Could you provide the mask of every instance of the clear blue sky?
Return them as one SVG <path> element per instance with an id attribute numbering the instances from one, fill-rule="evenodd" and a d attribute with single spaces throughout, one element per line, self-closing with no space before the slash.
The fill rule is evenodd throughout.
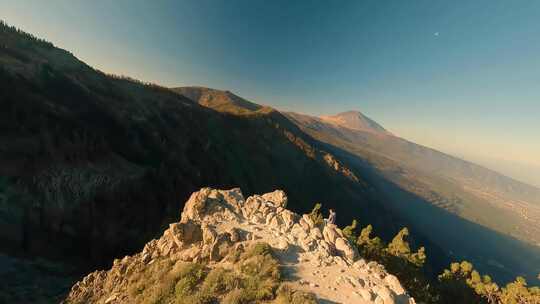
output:
<path id="1" fill-rule="evenodd" d="M 259 103 L 310 114 L 331 114 L 350 109 L 360 110 L 395 133 L 414 141 L 462 156 L 507 160 L 540 165 L 540 0 L 413 1 L 266 1 L 262 0 L 124 1 L 46 1 L 2 0 L 0 4 L 0 18 L 72 52 L 87 63 L 105 71 L 123 74 L 169 86 L 200 85 L 230 90 Z"/>

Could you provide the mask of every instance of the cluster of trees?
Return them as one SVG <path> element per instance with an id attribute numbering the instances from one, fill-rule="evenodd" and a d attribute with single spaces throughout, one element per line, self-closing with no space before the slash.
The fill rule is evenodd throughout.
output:
<path id="1" fill-rule="evenodd" d="M 16 27 L 8 24 L 4 21 L 0 19 L 0 32 L 15 34 L 17 37 L 16 45 L 24 50 L 34 49 L 39 46 L 44 48 L 51 49 L 55 47 L 53 43 L 41 38 L 39 38 Z M 98 73 L 110 78 L 129 82 L 145 86 L 151 89 L 165 91 L 169 92 L 169 89 L 155 83 L 142 81 L 125 75 L 118 75 L 109 73 L 105 73 L 87 65 L 87 67 Z M 0 42 L 1 51 L 6 52 L 11 55 L 20 60 L 27 62 L 31 59 L 26 55 L 12 48 L 7 48 Z M 67 53 L 72 54 L 71 52 L 67 51 Z"/>
<path id="2" fill-rule="evenodd" d="M 95 69 L 93 70 L 97 72 L 103 74 L 103 75 L 113 79 L 124 81 L 144 86 L 149 88 L 168 92 L 170 91 L 169 89 L 158 84 L 152 82 L 139 80 L 126 75 L 109 73 L 102 72 L 98 70 Z"/>
<path id="3" fill-rule="evenodd" d="M 450 268 L 444 270 L 444 272 L 438 276 L 440 296 L 444 299 L 454 299 L 455 302 L 465 303 L 514 304 L 540 304 L 540 287 L 528 287 L 526 280 L 522 277 L 517 277 L 514 282 L 510 282 L 506 286 L 501 288 L 487 275 L 482 275 L 474 268 L 472 264 L 466 261 L 459 263 L 451 263 Z"/>
<path id="4" fill-rule="evenodd" d="M 52 43 L 46 40 L 39 38 L 16 27 L 8 25 L 4 20 L 0 20 L 0 32 L 13 33 L 17 34 L 20 42 L 19 46 L 30 47 L 33 43 L 37 43 L 45 47 L 49 48 L 53 48 L 54 46 Z"/>
<path id="5" fill-rule="evenodd" d="M 463 303 L 508 304 L 540 304 L 540 287 L 529 287 L 525 279 L 521 277 L 517 277 L 514 282 L 510 282 L 504 287 L 500 287 L 487 275 L 481 275 L 474 267 L 472 263 L 466 261 L 451 263 L 449 269 L 445 269 L 443 273 L 434 278 L 428 274 L 425 264 L 427 257 L 424 246 L 413 251 L 407 239 L 409 232 L 407 228 L 402 228 L 388 245 L 380 238 L 372 235 L 373 228 L 370 224 L 361 229 L 355 219 L 351 225 L 344 227 L 342 231 L 352 244 L 355 244 L 361 256 L 368 260 L 373 260 L 385 266 L 387 271 L 397 276 L 408 291 L 419 303 L 442 303 L 446 304 Z M 321 204 L 316 204 L 310 215 L 313 219 L 322 221 Z"/>

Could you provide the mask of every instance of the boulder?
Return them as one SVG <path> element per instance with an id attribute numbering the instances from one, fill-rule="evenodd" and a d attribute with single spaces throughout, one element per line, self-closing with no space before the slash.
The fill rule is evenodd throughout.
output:
<path id="1" fill-rule="evenodd" d="M 174 223 L 169 225 L 169 231 L 171 236 L 176 244 L 179 248 L 183 247 L 184 245 L 188 245 L 196 242 L 200 242 L 202 239 L 202 231 L 200 226 L 191 221 L 188 221 L 184 223 Z"/>
<path id="2" fill-rule="evenodd" d="M 247 199 L 244 204 L 242 210 L 246 213 L 245 217 L 248 218 L 254 214 L 259 208 L 261 204 L 261 201 L 255 197 L 253 196 Z"/>
<path id="3" fill-rule="evenodd" d="M 304 218 L 302 218 L 299 220 L 299 224 L 301 227 L 306 233 L 310 231 L 310 227 L 308 223 L 306 222 Z"/>
<path id="4" fill-rule="evenodd" d="M 317 241 L 318 243 L 319 250 L 321 253 L 322 251 L 324 256 L 332 256 L 335 254 L 334 247 L 324 240 L 320 239 Z"/>
<path id="5" fill-rule="evenodd" d="M 233 243 L 230 239 L 230 234 L 226 233 L 218 235 L 218 236 L 215 241 L 212 245 L 210 252 L 210 256 L 209 257 L 210 261 L 218 262 L 220 261 L 228 254 L 231 249 L 233 245 Z"/>
<path id="6" fill-rule="evenodd" d="M 366 263 L 364 259 L 360 259 L 358 260 L 353 263 L 353 267 L 357 269 L 362 269 L 366 267 Z"/>
<path id="7" fill-rule="evenodd" d="M 258 224 L 264 224 L 266 220 L 262 215 L 261 213 L 255 213 L 250 219 L 251 222 Z"/>
<path id="8" fill-rule="evenodd" d="M 284 191 L 278 190 L 275 191 L 270 193 L 263 194 L 262 197 L 265 200 L 271 202 L 277 207 L 281 207 L 285 208 L 288 200 L 286 195 Z"/>
<path id="9" fill-rule="evenodd" d="M 197 257 L 201 256 L 201 254 L 202 250 L 200 246 L 191 246 L 191 247 L 187 249 L 182 251 L 179 257 L 179 259 L 186 262 L 190 262 L 194 260 Z"/>
<path id="10" fill-rule="evenodd" d="M 317 227 L 315 227 L 311 229 L 310 234 L 312 236 L 316 239 L 322 239 L 323 237 L 321 232 L 319 228 Z"/>
<path id="11" fill-rule="evenodd" d="M 324 240 L 331 244 L 335 244 L 336 239 L 340 236 L 339 235 L 336 230 L 337 227 L 333 225 L 328 225 L 328 224 L 324 226 L 323 230 L 323 234 Z"/>
<path id="12" fill-rule="evenodd" d="M 405 294 L 405 291 L 401 285 L 398 279 L 394 275 L 388 274 L 384 279 L 384 280 L 388 285 L 388 286 L 395 294 L 400 295 Z"/>
<path id="13" fill-rule="evenodd" d="M 116 301 L 118 296 L 115 294 L 112 295 L 106 299 L 104 303 L 107 304 L 114 303 L 112 302 Z"/>
<path id="14" fill-rule="evenodd" d="M 235 210 L 237 212 L 241 212 L 244 208 L 243 209 L 244 203 L 244 197 L 242 193 L 240 188 L 236 188 L 226 191 L 222 191 L 223 196 L 223 200 L 230 204 Z"/>
<path id="15" fill-rule="evenodd" d="M 359 287 L 358 292 L 365 301 L 367 301 L 371 302 L 373 298 L 371 292 L 368 290 L 364 288 L 360 288 Z"/>
<path id="16" fill-rule="evenodd" d="M 276 215 L 271 219 L 269 223 L 270 227 L 273 227 L 280 230 L 283 225 L 283 221 L 280 215 Z"/>
<path id="17" fill-rule="evenodd" d="M 268 225 L 270 225 L 271 220 L 277 215 L 273 212 L 268 212 L 265 218 L 265 223 Z"/>
<path id="18" fill-rule="evenodd" d="M 275 244 L 275 248 L 281 250 L 281 251 L 285 251 L 288 250 L 289 246 L 289 244 L 286 239 L 282 238 L 279 238 Z"/>
<path id="19" fill-rule="evenodd" d="M 208 188 L 202 188 L 201 190 L 192 194 L 189 199 L 186 203 L 183 211 L 181 217 L 181 222 L 186 222 L 192 220 L 200 222 L 204 215 L 204 211 L 208 200 L 207 199 L 212 189 Z"/>
<path id="20" fill-rule="evenodd" d="M 203 239 L 203 244 L 207 244 L 208 245 L 213 244 L 217 237 L 217 233 L 213 227 L 207 224 L 203 224 L 205 225 L 202 225 Z"/>
<path id="21" fill-rule="evenodd" d="M 300 241 L 300 246 L 304 251 L 308 252 L 313 251 L 316 247 L 316 242 L 315 242 L 311 239 L 307 238 L 305 239 Z"/>
<path id="22" fill-rule="evenodd" d="M 230 228 L 228 232 L 230 237 L 231 242 L 235 243 L 241 241 L 242 239 L 243 230 L 242 232 L 240 229 L 233 227 L 234 228 Z"/>
<path id="23" fill-rule="evenodd" d="M 297 215 L 292 212 L 288 210 L 284 210 L 284 211 L 280 213 L 281 216 L 283 220 L 283 223 L 286 229 L 288 229 L 292 227 L 297 221 Z"/>
<path id="24" fill-rule="evenodd" d="M 395 304 L 394 298 L 394 294 L 387 288 L 383 286 L 377 286 L 379 287 L 373 289 L 376 294 L 376 298 L 375 303 L 388 304 Z"/>
<path id="25" fill-rule="evenodd" d="M 236 199 L 243 201 L 242 193 L 237 189 L 223 191 L 207 188 L 203 188 L 198 192 L 194 193 L 186 203 L 181 218 L 181 223 L 185 223 L 191 220 L 192 222 L 200 223 L 204 220 L 202 219 L 212 217 L 213 222 L 220 221 L 225 221 L 236 220 L 239 216 L 243 216 L 242 212 L 240 211 L 241 205 Z M 229 202 L 225 200 L 229 198 Z"/>
<path id="26" fill-rule="evenodd" d="M 352 247 L 347 240 L 341 237 L 338 237 L 335 242 L 335 246 L 336 250 L 340 253 L 340 255 L 347 259 L 348 261 L 353 262 L 356 258 L 358 254 L 356 248 Z"/>
<path id="27" fill-rule="evenodd" d="M 313 221 L 309 215 L 305 214 L 302 217 L 302 218 L 308 225 L 310 229 L 314 227 L 315 225 Z"/>

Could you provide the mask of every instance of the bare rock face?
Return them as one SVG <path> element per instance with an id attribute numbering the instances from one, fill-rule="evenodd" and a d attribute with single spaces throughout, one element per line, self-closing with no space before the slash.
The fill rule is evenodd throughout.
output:
<path id="1" fill-rule="evenodd" d="M 240 189 L 222 190 L 204 188 L 192 194 L 185 206 L 179 222 L 170 224 L 161 237 L 146 244 L 142 252 L 114 261 L 113 267 L 108 271 L 95 271 L 74 285 L 65 303 L 124 303 L 128 297 L 126 287 L 129 276 L 143 271 L 157 260 L 167 259 L 173 262 L 198 262 L 213 267 L 227 263 L 229 256 L 238 250 L 253 243 L 262 241 L 268 243 L 272 248 L 283 269 L 288 269 L 295 288 L 315 294 L 319 299 L 337 303 L 414 303 L 414 299 L 410 298 L 396 277 L 387 273 L 382 265 L 361 259 L 356 249 L 344 236 L 341 230 L 333 224 L 315 224 L 308 215 L 300 216 L 286 209 L 287 197 L 283 191 L 276 191 L 262 195 L 255 195 L 244 199 Z"/>
<path id="2" fill-rule="evenodd" d="M 287 198 L 286 193 L 280 190 L 276 190 L 276 191 L 270 193 L 264 194 L 260 197 L 263 199 L 274 204 L 274 206 L 279 207 L 285 208 L 287 204 Z"/>
<path id="3" fill-rule="evenodd" d="M 335 244 L 336 250 L 344 257 L 349 261 L 353 261 L 357 258 L 358 254 L 358 253 L 355 247 L 350 244 L 345 238 L 340 237 L 336 239 Z"/>

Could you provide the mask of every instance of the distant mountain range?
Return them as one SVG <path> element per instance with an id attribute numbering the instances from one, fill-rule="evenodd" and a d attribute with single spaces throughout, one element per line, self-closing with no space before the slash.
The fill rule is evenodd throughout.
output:
<path id="1" fill-rule="evenodd" d="M 448 248 L 448 255 L 466 256 L 476 262 L 501 271 L 511 263 L 521 263 L 513 250 L 503 249 L 504 253 L 494 253 L 505 246 L 486 231 L 469 227 L 469 223 L 475 223 L 529 243 L 523 251 L 538 255 L 540 242 L 540 189 L 512 179 L 489 169 L 398 137 L 373 120 L 357 111 L 348 111 L 337 115 L 316 117 L 297 113 L 283 112 L 286 117 L 303 131 L 318 141 L 321 147 L 332 153 L 376 191 L 386 207 L 391 209 L 441 248 Z M 249 108 L 242 108 L 236 100 L 241 99 L 247 104 L 254 104 L 231 93 L 234 98 L 229 101 L 229 106 L 225 108 L 226 99 L 220 99 L 219 107 L 208 106 L 217 110 L 237 114 L 250 112 Z M 191 88 L 173 88 L 182 95 L 188 89 L 193 96 L 203 96 L 193 91 L 203 90 L 207 100 L 209 95 L 221 96 L 222 91 L 205 88 Z M 540 264 L 536 264 L 533 273 L 540 271 Z M 513 262 L 503 260 L 513 254 Z M 465 221 L 454 218 L 447 213 L 457 215 Z M 204 100 L 194 99 L 197 103 L 207 104 Z M 256 112 L 259 108 L 251 106 Z M 479 260 L 482 255 L 485 261 Z"/>
<path id="2" fill-rule="evenodd" d="M 528 162 L 523 162 L 511 160 L 474 155 L 465 155 L 464 158 L 478 164 L 480 164 L 518 180 L 530 185 L 540 188 L 540 164 L 532 164 Z"/>
<path id="3" fill-rule="evenodd" d="M 446 154 L 405 140 L 392 134 L 375 121 L 357 111 L 348 111 L 336 115 L 315 117 L 296 113 L 282 113 L 305 132 L 321 142 L 348 152 L 367 162 L 401 187 L 419 196 L 435 205 L 490 228 L 534 244 L 540 244 L 540 189 L 520 182 L 488 169 Z M 201 104 L 217 110 L 232 113 L 243 113 L 260 110 L 262 107 L 228 92 L 204 88 L 189 87 L 173 89 Z"/>
<path id="4" fill-rule="evenodd" d="M 483 167 L 408 141 L 388 133 L 381 127 L 358 127 L 358 123 L 343 124 L 328 123 L 325 117 L 317 118 L 294 113 L 287 113 L 288 117 L 314 138 L 343 149 L 369 161 L 389 178 L 397 183 L 402 187 L 434 204 L 468 219 L 504 233 L 534 244 L 540 244 L 540 189 L 515 180 Z M 333 116 L 346 122 L 345 116 L 350 121 L 351 111 Z M 397 172 L 387 160 L 405 170 Z M 357 115 L 360 121 L 363 115 Z"/>
<path id="5" fill-rule="evenodd" d="M 347 111 L 336 115 L 326 116 L 320 116 L 319 118 L 322 122 L 336 126 L 350 129 L 360 131 L 371 132 L 378 134 L 392 135 L 380 125 L 368 117 L 357 111 Z"/>

